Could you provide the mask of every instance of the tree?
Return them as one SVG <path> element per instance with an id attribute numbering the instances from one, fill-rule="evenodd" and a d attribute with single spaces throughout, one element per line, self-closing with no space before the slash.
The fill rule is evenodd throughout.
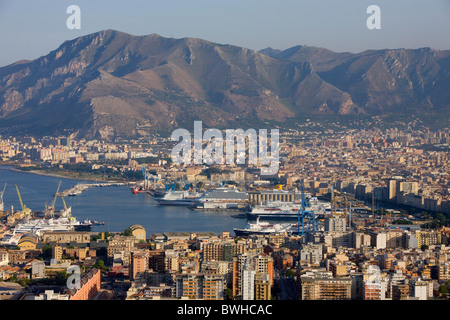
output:
<path id="1" fill-rule="evenodd" d="M 421 213 L 424 217 L 426 219 L 430 218 L 430 216 L 428 212 L 426 211 L 422 211 Z"/>
<path id="2" fill-rule="evenodd" d="M 40 258 L 44 259 L 42 260 L 47 260 L 51 259 L 52 255 L 52 246 L 48 245 L 47 245 L 42 248 L 42 253 L 40 254 Z"/>
<path id="3" fill-rule="evenodd" d="M 101 260 L 99 260 L 93 265 L 99 268 L 103 268 L 104 266 L 104 261 L 100 259 Z"/>
<path id="4" fill-rule="evenodd" d="M 435 216 L 435 217 L 439 222 L 441 225 L 445 225 L 446 223 L 447 218 L 446 217 L 443 213 L 437 213 Z"/>
<path id="5" fill-rule="evenodd" d="M 428 249 L 429 247 L 429 246 L 425 244 L 421 246 L 421 250 L 424 251 Z"/>
<path id="6" fill-rule="evenodd" d="M 226 289 L 226 299 L 228 300 L 232 300 L 233 296 L 232 291 L 232 289 L 228 287 Z"/>
<path id="7" fill-rule="evenodd" d="M 66 284 L 67 282 L 68 275 L 67 272 L 63 271 L 58 273 L 55 275 L 55 284 L 62 286 Z"/>
<path id="8" fill-rule="evenodd" d="M 101 272 L 105 272 L 108 271 L 108 267 L 105 266 L 105 264 L 104 260 L 100 259 L 92 266 L 98 268 Z"/>
<path id="9" fill-rule="evenodd" d="M 16 282 L 17 280 L 17 276 L 18 275 L 14 274 L 6 281 L 11 282 Z"/>
<path id="10" fill-rule="evenodd" d="M 130 228 L 127 228 L 127 230 L 126 228 L 122 234 L 124 236 L 132 236 L 132 232 Z"/>
<path id="11" fill-rule="evenodd" d="M 210 179 L 212 174 L 222 173 L 222 172 L 219 168 L 215 167 L 210 167 L 206 169 L 201 172 L 200 175 L 205 175 Z"/>
<path id="12" fill-rule="evenodd" d="M 439 291 L 440 293 L 443 297 L 447 297 L 448 293 L 448 289 L 446 285 L 442 285 L 439 287 Z"/>
<path id="13" fill-rule="evenodd" d="M 398 224 L 411 225 L 414 223 L 408 220 L 402 219 L 398 219 L 396 220 L 395 220 L 391 223 L 394 224 Z"/>
<path id="14" fill-rule="evenodd" d="M 288 277 L 294 277 L 296 275 L 295 271 L 291 270 L 293 269 L 287 269 L 285 275 Z"/>
<path id="15" fill-rule="evenodd" d="M 18 283 L 23 287 L 27 287 L 32 284 L 32 280 L 28 279 L 20 279 L 22 280 L 18 280 L 17 283 Z"/>

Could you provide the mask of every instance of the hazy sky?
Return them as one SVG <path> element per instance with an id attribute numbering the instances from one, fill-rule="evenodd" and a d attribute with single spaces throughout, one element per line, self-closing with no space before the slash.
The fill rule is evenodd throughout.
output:
<path id="1" fill-rule="evenodd" d="M 85 0 L 0 0 L 0 66 L 24 59 L 34 59 L 46 54 L 55 49 L 64 41 L 105 29 L 114 29 L 137 35 L 156 33 L 162 36 L 175 38 L 194 37 L 216 42 L 237 45 L 256 50 L 268 47 L 284 49 L 297 45 L 321 46 L 336 51 L 360 52 L 369 49 L 431 47 L 437 49 L 450 49 L 450 0 L 245 0 Z M 70 15 L 66 13 L 67 6 L 77 4 L 81 10 L 81 30 L 69 30 L 65 24 Z M 370 15 L 366 12 L 368 5 L 378 5 L 381 9 L 381 30 L 369 30 L 366 26 L 366 21 Z"/>

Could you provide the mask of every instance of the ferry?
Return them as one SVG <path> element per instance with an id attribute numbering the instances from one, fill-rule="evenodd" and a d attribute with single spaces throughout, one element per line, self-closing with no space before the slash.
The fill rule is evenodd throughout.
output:
<path id="1" fill-rule="evenodd" d="M 247 192 L 239 190 L 234 187 L 219 187 L 208 191 L 198 198 L 196 202 L 196 209 L 203 210 L 244 210 L 248 208 L 249 197 Z"/>
<path id="2" fill-rule="evenodd" d="M 247 212 L 247 217 L 250 221 L 258 218 L 258 217 L 262 218 L 266 220 L 270 219 L 279 220 L 298 220 L 299 210 L 301 214 L 301 202 L 296 202 L 266 201 L 264 204 L 253 206 L 249 212 Z M 317 216 L 326 214 L 330 210 L 331 206 L 328 202 L 319 201 L 316 197 L 309 198 L 308 204 L 305 208 L 305 212 L 313 212 Z"/>
<path id="3" fill-rule="evenodd" d="M 62 217 L 55 219 L 56 218 L 44 219 L 30 219 L 26 221 L 15 226 L 13 230 L 13 234 L 20 234 L 33 233 L 39 236 L 44 232 L 49 231 L 90 231 L 92 227 L 92 223 L 90 220 L 80 221 L 77 220 L 73 217 L 67 218 L 63 218 Z"/>
<path id="4" fill-rule="evenodd" d="M 191 206 L 195 204 L 197 199 L 202 195 L 196 192 L 192 192 L 185 190 L 176 191 L 169 189 L 163 197 L 155 199 L 159 205 L 176 206 Z"/>
<path id="5" fill-rule="evenodd" d="M 277 234 L 285 234 L 283 233 L 291 234 L 297 232 L 298 226 L 289 223 L 285 223 L 271 224 L 267 222 L 260 222 L 259 217 L 255 223 L 249 223 L 246 228 L 235 228 L 233 229 L 236 236 L 264 235 Z"/>

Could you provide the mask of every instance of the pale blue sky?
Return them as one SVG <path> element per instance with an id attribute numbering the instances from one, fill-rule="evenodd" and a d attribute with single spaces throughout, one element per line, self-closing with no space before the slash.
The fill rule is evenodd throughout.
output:
<path id="1" fill-rule="evenodd" d="M 195 37 L 215 42 L 231 44 L 257 50 L 269 47 L 280 49 L 285 49 L 299 44 L 324 47 L 336 51 L 360 52 L 369 49 L 431 47 L 437 49 L 450 49 L 450 0 L 268 0 L 121 0 L 0 0 L 0 67 L 22 59 L 34 59 L 46 54 L 57 47 L 64 41 L 105 29 L 114 29 L 137 35 L 156 33 L 168 37 Z M 81 10 L 81 30 L 68 30 L 65 22 L 69 16 L 65 11 L 70 4 L 77 4 Z M 373 4 L 381 7 L 381 30 L 367 30 L 366 21 L 369 16 L 366 12 L 367 7 Z"/>

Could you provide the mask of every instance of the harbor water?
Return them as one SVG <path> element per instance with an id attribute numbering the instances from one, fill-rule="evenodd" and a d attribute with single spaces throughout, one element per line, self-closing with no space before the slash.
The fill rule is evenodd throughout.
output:
<path id="1" fill-rule="evenodd" d="M 241 228 L 247 226 L 247 219 L 238 219 L 231 216 L 236 213 L 220 212 L 209 212 L 195 211 L 186 207 L 160 206 L 151 195 L 145 193 L 133 194 L 130 190 L 130 186 L 120 186 L 96 187 L 89 188 L 77 196 L 69 196 L 64 198 L 67 205 L 72 207 L 72 215 L 80 221 L 87 219 L 93 221 L 104 222 L 104 225 L 93 225 L 92 232 L 108 231 L 113 232 L 121 232 L 134 224 L 142 225 L 146 230 L 148 236 L 153 233 L 174 232 L 212 232 L 219 234 L 223 231 L 228 231 L 234 236 L 233 228 Z M 0 193 L 6 183 L 8 183 L 3 197 L 5 208 L 8 212 L 13 205 L 15 210 L 20 210 L 21 206 L 15 185 L 19 187 L 20 192 L 24 205 L 34 211 L 44 211 L 46 204 L 51 205 L 60 180 L 61 182 L 60 191 L 68 189 L 79 183 L 95 183 L 93 182 L 62 178 L 17 171 L 12 171 L 9 167 L 0 167 Z M 57 212 L 63 208 L 62 198 L 57 198 L 55 205 Z"/>

